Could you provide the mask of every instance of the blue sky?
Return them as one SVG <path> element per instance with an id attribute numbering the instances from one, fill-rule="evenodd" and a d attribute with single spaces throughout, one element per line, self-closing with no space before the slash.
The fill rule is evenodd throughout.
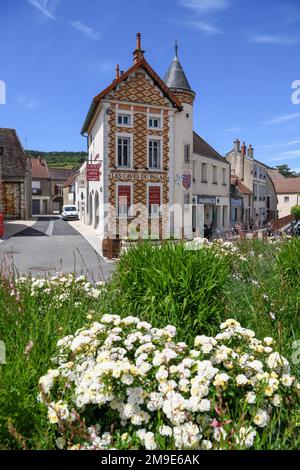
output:
<path id="1" fill-rule="evenodd" d="M 233 140 L 237 137 L 254 146 L 256 158 L 272 166 L 285 162 L 300 172 L 300 106 L 292 103 L 292 83 L 300 78 L 299 62 L 300 44 L 300 0 L 265 0 L 257 1 L 237 0 L 6 0 L 1 0 L 0 13 L 1 20 L 0 37 L 0 79 L 6 83 L 6 105 L 0 105 L 0 127 L 15 127 L 24 145 L 27 135 L 27 148 L 43 150 L 85 150 L 85 141 L 79 133 L 92 98 L 113 80 L 117 62 L 124 71 L 131 66 L 136 33 L 140 30 L 147 60 L 160 76 L 164 75 L 174 55 L 174 40 L 179 40 L 179 56 L 192 87 L 198 93 L 195 105 L 195 130 L 222 154 L 231 149 Z"/>

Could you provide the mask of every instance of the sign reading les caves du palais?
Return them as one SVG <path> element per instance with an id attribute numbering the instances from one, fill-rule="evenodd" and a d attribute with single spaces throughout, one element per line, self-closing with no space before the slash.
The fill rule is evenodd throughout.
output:
<path id="1" fill-rule="evenodd" d="M 98 182 L 100 179 L 100 164 L 87 164 L 86 169 L 87 181 L 92 182 Z"/>

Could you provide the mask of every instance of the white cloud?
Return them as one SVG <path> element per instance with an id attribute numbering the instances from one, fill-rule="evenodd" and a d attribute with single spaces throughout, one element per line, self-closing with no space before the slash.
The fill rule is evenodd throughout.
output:
<path id="1" fill-rule="evenodd" d="M 292 114 L 288 114 L 277 116 L 276 116 L 267 121 L 263 122 L 263 124 L 268 125 L 274 125 L 287 122 L 292 120 L 299 119 L 300 117 L 300 113 L 290 113 Z"/>
<path id="2" fill-rule="evenodd" d="M 95 40 L 99 40 L 100 39 L 102 35 L 94 30 L 94 29 L 77 20 L 78 21 L 70 21 L 70 25 L 77 30 L 85 35 L 91 39 Z"/>
<path id="3" fill-rule="evenodd" d="M 206 13 L 213 12 L 226 9 L 230 6 L 231 2 L 231 0 L 179 0 L 179 4 L 182 6 L 199 13 Z"/>
<path id="4" fill-rule="evenodd" d="M 293 38 L 288 36 L 276 35 L 261 35 L 257 34 L 252 36 L 251 41 L 255 43 L 265 44 L 278 45 L 286 46 L 293 45 L 299 42 L 299 39 Z"/>
<path id="5" fill-rule="evenodd" d="M 267 160 L 269 162 L 281 162 L 285 163 L 288 161 L 298 159 L 300 158 L 300 150 L 295 150 L 295 151 L 283 153 L 278 154 L 278 155 Z"/>
<path id="6" fill-rule="evenodd" d="M 58 21 L 54 13 L 55 10 L 59 0 L 27 0 L 28 3 L 37 9 L 44 15 L 50 19 L 54 21 Z"/>
<path id="7" fill-rule="evenodd" d="M 292 140 L 292 141 L 277 143 L 276 143 L 269 145 L 260 146 L 258 149 L 259 150 L 273 150 L 278 148 L 291 146 L 300 144 L 300 140 Z"/>
<path id="8" fill-rule="evenodd" d="M 37 100 L 35 98 L 25 95 L 26 94 L 22 94 L 17 97 L 17 101 L 19 105 L 20 105 L 24 108 L 29 110 L 32 109 L 36 108 L 38 104 Z"/>
<path id="9" fill-rule="evenodd" d="M 219 28 L 214 25 L 214 24 L 202 21 L 194 20 L 188 20 L 183 22 L 183 24 L 190 28 L 204 33 L 208 35 L 212 35 L 221 34 L 222 32 Z"/>

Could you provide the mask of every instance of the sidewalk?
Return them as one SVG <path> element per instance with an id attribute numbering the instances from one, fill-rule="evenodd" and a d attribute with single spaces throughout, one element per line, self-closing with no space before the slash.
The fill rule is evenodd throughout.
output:
<path id="1" fill-rule="evenodd" d="M 113 260 L 109 260 L 103 256 L 102 247 L 102 237 L 101 239 L 99 235 L 97 235 L 96 231 L 92 226 L 86 225 L 83 221 L 79 220 L 80 221 L 70 221 L 68 222 L 75 230 L 79 232 L 81 236 L 85 238 L 86 240 L 101 257 L 102 258 L 108 263 L 115 263 L 115 261 Z"/>
<path id="2" fill-rule="evenodd" d="M 33 226 L 36 222 L 36 220 L 32 219 L 34 220 L 18 220 L 4 221 L 4 234 L 3 238 L 0 239 L 0 243 L 12 237 L 13 236 L 29 227 Z"/>

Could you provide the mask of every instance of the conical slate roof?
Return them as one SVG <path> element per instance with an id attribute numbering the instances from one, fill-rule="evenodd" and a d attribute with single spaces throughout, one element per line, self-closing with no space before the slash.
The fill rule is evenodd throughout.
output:
<path id="1" fill-rule="evenodd" d="M 180 62 L 177 56 L 175 56 L 164 78 L 164 81 L 168 87 L 172 90 L 173 89 L 180 89 L 184 90 L 193 91 L 192 90 L 187 79 Z"/>

